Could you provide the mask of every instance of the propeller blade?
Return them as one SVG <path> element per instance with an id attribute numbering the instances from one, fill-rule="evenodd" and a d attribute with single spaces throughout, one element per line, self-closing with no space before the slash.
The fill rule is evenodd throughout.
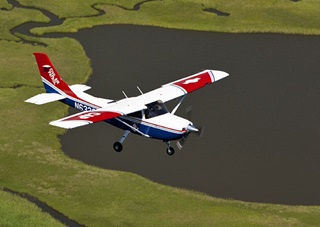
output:
<path id="1" fill-rule="evenodd" d="M 186 111 L 187 118 L 190 122 L 191 121 L 192 113 L 192 106 L 191 105 L 187 107 L 185 111 Z"/>
<path id="2" fill-rule="evenodd" d="M 178 140 L 176 144 L 179 150 L 180 148 L 180 151 L 183 147 L 187 139 L 190 134 L 190 133 L 194 133 L 199 136 L 202 137 L 204 133 L 204 127 L 202 126 L 195 127 L 195 126 L 190 124 L 186 127 L 187 133 L 179 140 Z M 192 113 L 192 107 L 191 105 L 187 107 L 186 110 L 187 119 L 190 121 L 191 121 Z"/>
<path id="3" fill-rule="evenodd" d="M 205 131 L 205 127 L 203 126 L 197 126 L 196 129 L 197 127 L 198 131 L 194 133 L 197 135 L 201 137 L 203 137 Z"/>
<path id="4" fill-rule="evenodd" d="M 179 150 L 181 150 L 183 147 L 190 133 L 189 131 L 188 133 L 183 136 L 180 140 L 178 140 L 176 144 Z"/>
<path id="5" fill-rule="evenodd" d="M 191 130 L 189 131 L 196 132 L 197 135 L 201 137 L 203 136 L 204 132 L 204 126 L 196 126 L 196 127 L 192 125 L 193 126 L 190 126 L 194 128 L 198 130 Z M 193 121 L 191 120 L 192 116 L 192 107 L 191 105 L 187 107 L 186 110 L 187 119 L 190 121 Z"/>

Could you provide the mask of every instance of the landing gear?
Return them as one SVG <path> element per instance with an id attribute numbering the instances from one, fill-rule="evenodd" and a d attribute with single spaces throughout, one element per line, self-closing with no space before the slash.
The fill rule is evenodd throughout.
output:
<path id="1" fill-rule="evenodd" d="M 167 154 L 171 156 L 172 156 L 175 152 L 174 148 L 170 147 L 167 148 Z"/>
<path id="2" fill-rule="evenodd" d="M 121 152 L 123 148 L 122 144 L 119 142 L 115 142 L 113 145 L 114 150 L 117 152 Z"/>
<path id="3" fill-rule="evenodd" d="M 122 144 L 130 132 L 131 131 L 126 130 L 124 134 L 121 138 L 119 142 L 115 142 L 113 145 L 114 150 L 117 152 L 121 152 L 123 148 L 123 145 Z"/>
<path id="4" fill-rule="evenodd" d="M 168 155 L 172 156 L 175 152 L 174 148 L 170 146 L 170 141 L 165 142 L 167 143 L 167 150 L 166 151 Z"/>

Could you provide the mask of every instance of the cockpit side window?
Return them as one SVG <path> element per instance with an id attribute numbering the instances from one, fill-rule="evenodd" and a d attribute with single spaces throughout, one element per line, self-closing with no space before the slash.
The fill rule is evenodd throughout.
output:
<path id="1" fill-rule="evenodd" d="M 168 113 L 168 111 L 166 107 L 162 101 L 157 101 L 146 105 L 147 107 L 147 109 L 145 111 L 145 116 L 147 119 L 158 116 L 163 114 Z"/>
<path id="2" fill-rule="evenodd" d="M 142 117 L 142 111 L 138 111 L 133 113 L 128 114 L 129 117 L 133 117 L 141 119 Z"/>

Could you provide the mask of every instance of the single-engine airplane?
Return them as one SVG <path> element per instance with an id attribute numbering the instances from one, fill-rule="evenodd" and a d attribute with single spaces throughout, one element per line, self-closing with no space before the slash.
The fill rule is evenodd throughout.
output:
<path id="1" fill-rule="evenodd" d="M 141 94 L 136 97 L 127 97 L 123 91 L 125 98 L 120 100 L 114 100 L 98 98 L 84 92 L 91 88 L 86 85 L 69 85 L 62 80 L 47 55 L 43 53 L 34 53 L 44 86 L 46 93 L 39 94 L 24 101 L 30 103 L 39 105 L 56 101 L 60 101 L 82 112 L 48 123 L 51 125 L 67 129 L 73 128 L 104 121 L 125 131 L 121 139 L 113 144 L 114 151 L 121 152 L 123 148 L 123 143 L 127 136 L 132 133 L 149 138 L 159 139 L 167 143 L 167 148 L 166 150 L 168 155 L 173 155 L 175 151 L 169 141 L 178 140 L 177 147 L 181 149 L 188 135 L 193 132 L 198 132 L 201 130 L 195 127 L 191 121 L 174 115 L 187 94 L 226 77 L 230 74 L 222 71 L 212 70 L 206 70 L 173 82 L 164 85 L 157 89 L 144 93 L 137 87 Z M 179 102 L 170 113 L 164 104 L 171 100 L 179 98 Z"/>

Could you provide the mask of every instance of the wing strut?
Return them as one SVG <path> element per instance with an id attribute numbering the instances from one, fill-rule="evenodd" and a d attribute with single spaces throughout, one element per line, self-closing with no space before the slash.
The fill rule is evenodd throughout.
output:
<path id="1" fill-rule="evenodd" d="M 179 102 L 176 106 L 172 111 L 171 114 L 174 114 L 177 110 L 183 101 L 186 96 L 185 94 L 184 96 L 182 96 Z"/>
<path id="2" fill-rule="evenodd" d="M 145 134 L 139 130 L 135 128 L 127 123 L 118 118 L 114 118 L 131 129 L 135 132 L 139 133 L 139 134 L 148 138 L 150 138 L 150 136 L 146 134 Z"/>

